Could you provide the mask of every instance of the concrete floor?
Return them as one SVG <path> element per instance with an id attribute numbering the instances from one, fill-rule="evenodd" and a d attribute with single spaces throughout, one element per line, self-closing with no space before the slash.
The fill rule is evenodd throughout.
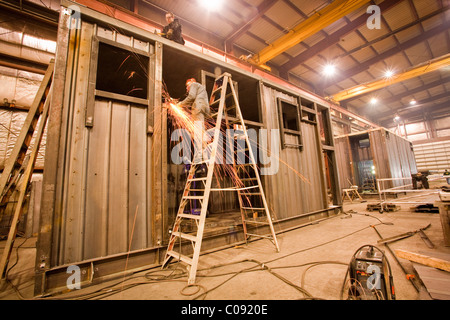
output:
<path id="1" fill-rule="evenodd" d="M 196 285 L 188 288 L 183 266 L 173 264 L 166 270 L 154 269 L 121 278 L 54 297 L 58 299 L 71 299 L 158 300 L 292 300 L 316 298 L 330 300 L 339 300 L 348 265 L 354 253 L 359 247 L 369 244 L 377 246 L 385 252 L 392 269 L 397 300 L 431 300 L 426 289 L 416 275 L 416 282 L 420 288 L 419 293 L 405 275 L 399 264 L 385 247 L 377 244 L 379 237 L 373 227 L 385 238 L 422 228 L 432 223 L 425 233 L 435 245 L 434 249 L 429 249 L 418 234 L 390 244 L 391 249 L 402 249 L 419 253 L 441 253 L 450 254 L 450 247 L 445 247 L 439 213 L 420 213 L 411 211 L 408 205 L 402 205 L 399 211 L 379 213 L 366 211 L 368 202 L 344 202 L 344 213 L 326 220 L 283 233 L 277 234 L 281 252 L 277 253 L 272 243 L 267 240 L 253 241 L 247 245 L 225 249 L 200 256 Z M 9 283 L 3 283 L 0 293 L 0 300 L 33 299 L 34 279 L 35 246 L 36 238 L 25 239 L 17 238 L 11 258 L 10 269 L 8 275 Z M 408 260 L 398 259 L 409 274 L 415 273 L 412 263 Z M 4 240 L 0 244 L 0 254 L 5 245 Z"/>

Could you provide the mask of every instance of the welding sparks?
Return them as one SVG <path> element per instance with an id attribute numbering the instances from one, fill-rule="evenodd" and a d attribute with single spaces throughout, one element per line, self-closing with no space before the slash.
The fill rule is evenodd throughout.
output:
<path id="1" fill-rule="evenodd" d="M 194 132 L 194 122 L 191 117 L 189 113 L 185 110 L 184 110 L 182 106 L 176 103 L 172 102 L 167 102 L 166 105 L 168 109 L 168 112 L 177 127 L 186 129 L 190 132 Z"/>
<path id="2" fill-rule="evenodd" d="M 221 139 L 219 141 L 218 150 L 214 162 L 221 165 L 215 165 L 213 175 L 216 188 L 226 191 L 235 190 L 239 191 L 240 196 L 238 198 L 241 207 L 256 208 L 261 208 L 263 205 L 259 196 L 253 196 L 259 193 L 254 189 L 258 187 L 256 175 L 251 166 L 252 160 L 257 161 L 254 153 L 254 157 L 250 156 L 251 149 L 253 149 L 264 157 L 281 164 L 285 166 L 304 182 L 310 184 L 307 178 L 294 168 L 280 158 L 278 153 L 276 141 L 272 141 L 272 153 L 267 150 L 268 144 L 260 145 L 255 131 L 253 135 L 247 132 L 248 141 L 253 146 L 250 150 L 241 145 L 235 139 L 237 135 L 242 137 L 243 129 L 235 126 L 231 129 L 227 129 L 226 120 L 224 124 L 220 129 Z M 175 128 L 184 129 L 190 134 L 188 139 L 181 142 L 185 144 L 194 145 L 195 135 L 199 133 L 195 126 L 195 122 L 190 112 L 183 106 L 179 104 L 177 100 L 170 98 L 166 90 L 163 95 L 166 101 L 164 106 L 167 110 L 167 114 Z M 211 118 L 205 119 L 205 131 L 216 127 L 216 122 Z M 231 130 L 233 137 L 229 140 L 227 130 Z M 254 216 L 254 218 L 258 216 L 257 210 L 251 212 Z M 200 140 L 202 143 L 204 138 L 202 130 Z M 260 171 L 259 165 L 255 164 L 256 171 Z M 276 173 L 265 168 L 266 172 Z M 211 110 L 211 112 L 217 112 L 217 110 Z M 276 171 L 278 171 L 278 165 L 276 165 Z M 264 132 L 260 132 L 260 137 L 263 133 Z M 243 153 L 245 158 L 242 157 Z"/>

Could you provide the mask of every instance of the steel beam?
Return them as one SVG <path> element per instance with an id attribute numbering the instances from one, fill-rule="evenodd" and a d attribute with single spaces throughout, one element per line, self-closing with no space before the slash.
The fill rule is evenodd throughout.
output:
<path id="1" fill-rule="evenodd" d="M 336 0 L 324 8 L 318 11 L 292 29 L 286 34 L 265 48 L 249 60 L 251 62 L 258 65 L 263 65 L 268 61 L 316 33 L 348 14 L 359 8 L 371 0 Z"/>
<path id="2" fill-rule="evenodd" d="M 437 70 L 443 67 L 450 65 L 450 53 L 440 57 L 429 61 L 419 65 L 407 70 L 402 73 L 395 75 L 389 79 L 382 78 L 371 82 L 360 85 L 355 86 L 351 88 L 344 90 L 330 97 L 330 99 L 338 102 L 349 99 L 356 96 L 377 90 L 384 88 L 390 85 L 423 75 Z"/>
<path id="3" fill-rule="evenodd" d="M 374 117 L 375 121 L 384 122 L 386 118 L 392 118 L 393 114 L 396 113 L 403 117 L 408 116 L 408 117 L 416 112 L 416 110 L 420 110 L 421 113 L 425 109 L 429 110 L 437 106 L 431 104 L 443 99 L 448 98 L 448 94 L 449 93 L 445 92 L 438 95 L 434 95 L 428 98 L 419 101 L 417 105 L 399 108 L 389 111 L 381 113 Z M 447 101 L 443 103 L 449 105 Z M 440 103 L 437 107 L 441 107 Z"/>
<path id="4" fill-rule="evenodd" d="M 236 28 L 236 30 L 232 31 L 231 35 L 226 38 L 228 39 L 225 39 L 225 48 L 227 49 L 232 46 L 233 42 L 249 30 L 254 22 L 262 17 L 266 11 L 272 7 L 277 1 L 275 0 L 264 0 L 257 8 L 257 14 L 252 17 L 249 21 L 245 22 Z M 226 50 L 226 52 L 229 52 L 233 50 L 231 50 Z"/>
<path id="5" fill-rule="evenodd" d="M 450 75 L 445 77 L 440 77 L 438 80 L 428 83 L 424 85 L 420 85 L 414 88 L 415 89 L 408 90 L 399 94 L 397 94 L 388 98 L 383 98 L 382 101 L 384 105 L 388 105 L 395 102 L 400 102 L 403 98 L 407 97 L 411 98 L 414 94 L 421 92 L 443 85 L 447 82 L 450 81 Z M 352 99 L 347 100 L 347 103 L 352 103 L 350 102 L 356 99 L 360 99 L 360 97 L 359 96 Z"/>
<path id="6" fill-rule="evenodd" d="M 433 28 L 426 31 L 419 36 L 415 37 L 400 44 L 362 63 L 330 79 L 323 87 L 326 88 L 367 70 L 374 64 L 384 60 L 410 48 L 432 37 L 433 37 L 442 32 L 447 32 L 450 22 L 446 21 L 446 22 Z"/>
<path id="7" fill-rule="evenodd" d="M 314 57 L 323 51 L 339 42 L 346 35 L 352 32 L 363 25 L 367 22 L 367 15 L 361 15 L 361 16 L 350 22 L 346 25 L 323 39 L 316 44 L 312 46 L 307 50 L 301 53 L 284 64 L 280 67 L 280 72 L 287 72 L 302 63 Z M 379 5 L 381 12 L 385 12 L 386 11 L 403 0 L 386 0 Z"/>

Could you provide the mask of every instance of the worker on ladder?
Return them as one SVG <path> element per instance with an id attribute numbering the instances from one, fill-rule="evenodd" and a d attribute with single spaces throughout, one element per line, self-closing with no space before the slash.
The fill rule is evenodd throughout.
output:
<path id="1" fill-rule="evenodd" d="M 203 141 L 203 135 L 205 131 L 205 119 L 209 118 L 211 113 L 209 104 L 208 95 L 205 87 L 201 84 L 197 82 L 195 78 L 191 78 L 186 81 L 186 89 L 188 96 L 182 101 L 178 104 L 185 106 L 191 106 L 191 110 L 192 120 L 194 124 L 194 156 L 193 163 L 199 163 L 202 159 L 202 153 L 204 149 L 205 145 Z"/>

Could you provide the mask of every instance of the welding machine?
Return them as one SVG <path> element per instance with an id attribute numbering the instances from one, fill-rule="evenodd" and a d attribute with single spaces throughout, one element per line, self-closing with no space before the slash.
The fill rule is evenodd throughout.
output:
<path id="1" fill-rule="evenodd" d="M 349 282 L 348 297 L 349 300 L 395 300 L 395 296 L 392 273 L 389 263 L 383 251 L 372 245 L 365 245 L 358 249 L 353 256 L 350 262 L 347 275 L 350 276 Z"/>

